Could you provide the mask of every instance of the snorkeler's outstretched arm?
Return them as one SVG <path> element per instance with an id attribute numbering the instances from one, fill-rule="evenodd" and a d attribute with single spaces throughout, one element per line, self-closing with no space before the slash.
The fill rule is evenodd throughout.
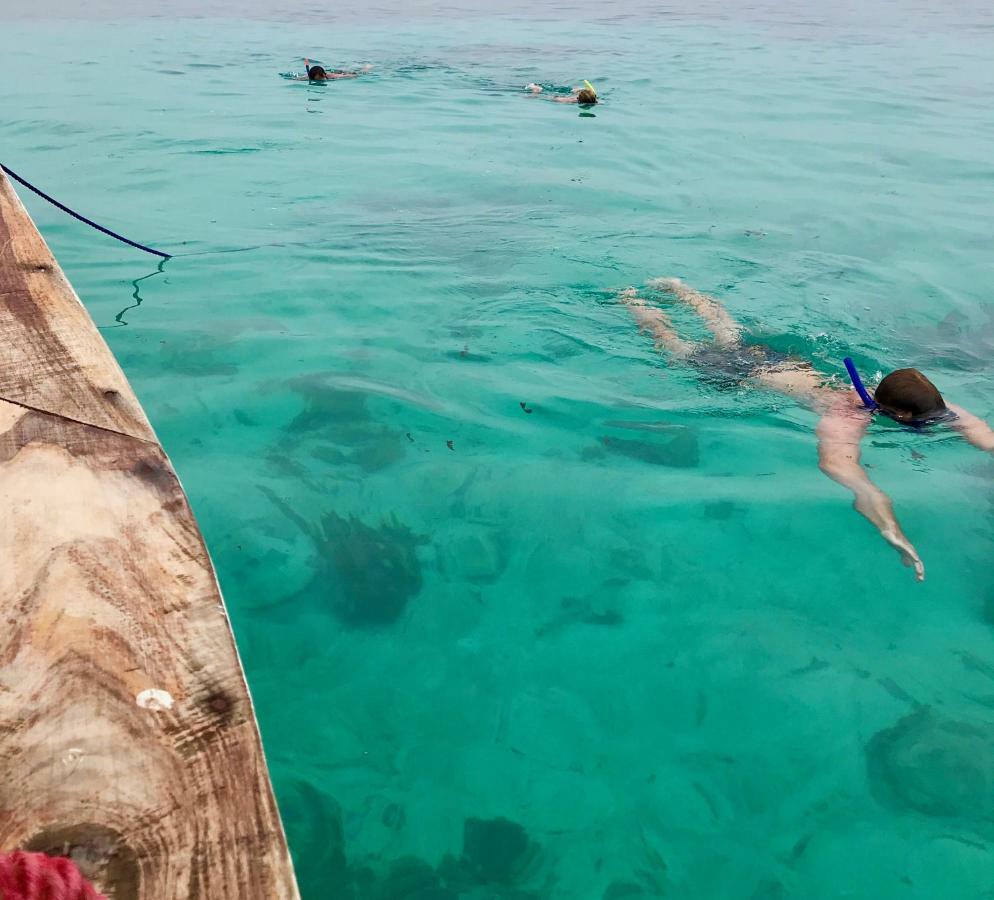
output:
<path id="1" fill-rule="evenodd" d="M 654 337 L 657 349 L 662 348 L 677 358 L 686 359 L 693 351 L 696 345 L 681 338 L 664 312 L 648 305 L 635 288 L 626 288 L 619 293 L 619 297 L 630 310 L 640 329 L 651 333 Z"/>
<path id="2" fill-rule="evenodd" d="M 983 420 L 957 405 L 948 404 L 948 408 L 957 415 L 949 424 L 961 434 L 971 445 L 987 452 L 994 452 L 994 430 Z"/>
<path id="3" fill-rule="evenodd" d="M 924 566 L 914 547 L 903 532 L 895 516 L 890 498 L 872 482 L 860 462 L 860 444 L 870 420 L 869 415 L 840 404 L 833 404 L 824 413 L 817 427 L 819 466 L 824 473 L 853 492 L 855 508 L 876 527 L 884 539 L 899 552 L 905 565 L 914 568 L 916 581 L 923 581 L 925 576 Z"/>

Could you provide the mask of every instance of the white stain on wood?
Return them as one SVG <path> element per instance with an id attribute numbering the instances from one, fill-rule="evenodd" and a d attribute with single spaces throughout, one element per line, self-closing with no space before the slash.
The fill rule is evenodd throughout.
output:
<path id="1" fill-rule="evenodd" d="M 155 711 L 167 711 L 172 708 L 174 701 L 171 695 L 166 691 L 159 689 L 145 689 L 137 694 L 136 698 L 136 702 L 139 707 Z"/>
<path id="2" fill-rule="evenodd" d="M 5 178 L 0 173 L 0 560 L 0 825 L 0 850 L 23 848 L 70 855 L 112 900 L 292 900 L 298 896 L 250 701 L 209 557 L 178 480 L 121 371 Z"/>

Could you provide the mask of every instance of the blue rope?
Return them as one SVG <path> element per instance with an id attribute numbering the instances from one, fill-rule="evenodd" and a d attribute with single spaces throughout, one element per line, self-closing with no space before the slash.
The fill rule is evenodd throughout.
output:
<path id="1" fill-rule="evenodd" d="M 165 259 L 171 258 L 171 254 L 163 252 L 133 241 L 102 226 L 67 207 L 21 177 L 4 165 L 0 163 L 0 169 L 12 178 L 25 187 L 76 219 L 117 240 L 143 251 Z"/>

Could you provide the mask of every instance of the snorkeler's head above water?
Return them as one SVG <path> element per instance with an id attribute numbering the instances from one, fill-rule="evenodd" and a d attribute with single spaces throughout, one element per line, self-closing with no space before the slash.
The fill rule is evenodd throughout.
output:
<path id="1" fill-rule="evenodd" d="M 934 384 L 918 370 L 913 368 L 905 368 L 891 372 L 880 383 L 874 392 L 873 398 L 881 411 L 901 423 L 912 424 L 944 418 L 950 413 L 941 394 Z"/>
<path id="2" fill-rule="evenodd" d="M 597 93 L 594 87 L 589 80 L 584 79 L 583 83 L 584 87 L 577 92 L 577 103 L 582 106 L 590 106 L 596 104 L 598 101 Z"/>
<path id="3" fill-rule="evenodd" d="M 904 425 L 915 428 L 954 420 L 958 417 L 955 411 L 949 409 L 935 385 L 918 370 L 911 368 L 896 370 L 884 378 L 878 386 L 873 397 L 866 389 L 852 359 L 846 356 L 844 363 L 856 392 L 866 409 L 883 414 Z"/>
<path id="4" fill-rule="evenodd" d="M 311 81 L 324 81 L 328 80 L 327 72 L 322 66 L 318 65 L 308 67 L 307 71 L 308 79 Z"/>

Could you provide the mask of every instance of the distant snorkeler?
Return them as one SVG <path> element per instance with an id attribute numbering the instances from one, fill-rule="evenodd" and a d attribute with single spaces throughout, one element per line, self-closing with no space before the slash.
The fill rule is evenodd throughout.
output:
<path id="1" fill-rule="evenodd" d="M 312 65 L 308 58 L 304 58 L 306 74 L 291 76 L 291 80 L 318 83 L 341 79 L 354 78 L 371 71 L 372 66 L 366 65 L 357 70 L 333 70 L 329 73 L 323 66 L 316 64 Z"/>
<path id="2" fill-rule="evenodd" d="M 589 107 L 598 103 L 599 99 L 596 91 L 589 81 L 584 80 L 584 87 L 573 87 L 569 94 L 552 94 L 547 98 L 554 102 L 570 104 L 577 104 L 583 107 Z M 540 84 L 530 83 L 524 88 L 533 96 L 539 96 L 545 91 Z"/>
<path id="3" fill-rule="evenodd" d="M 704 378 L 728 385 L 748 385 L 772 390 L 803 402 L 822 415 L 816 429 L 820 470 L 853 493 L 855 507 L 899 553 L 905 565 L 913 568 L 917 581 L 923 581 L 926 573 L 919 555 L 901 529 L 888 496 L 871 482 L 860 462 L 860 444 L 876 412 L 908 427 L 919 429 L 930 425 L 947 424 L 978 449 L 994 453 L 994 431 L 982 420 L 957 405 L 947 404 L 934 384 L 915 368 L 893 370 L 879 383 L 871 398 L 849 358 L 845 362 L 855 390 L 832 385 L 807 361 L 784 354 L 764 345 L 743 342 L 744 329 L 716 299 L 692 289 L 674 277 L 648 281 L 649 289 L 671 295 L 697 313 L 713 336 L 712 342 L 694 343 L 680 337 L 665 312 L 647 303 L 634 287 L 621 291 L 620 298 L 628 306 L 641 330 L 651 332 L 657 348 L 666 351 L 673 359 L 698 370 Z"/>

